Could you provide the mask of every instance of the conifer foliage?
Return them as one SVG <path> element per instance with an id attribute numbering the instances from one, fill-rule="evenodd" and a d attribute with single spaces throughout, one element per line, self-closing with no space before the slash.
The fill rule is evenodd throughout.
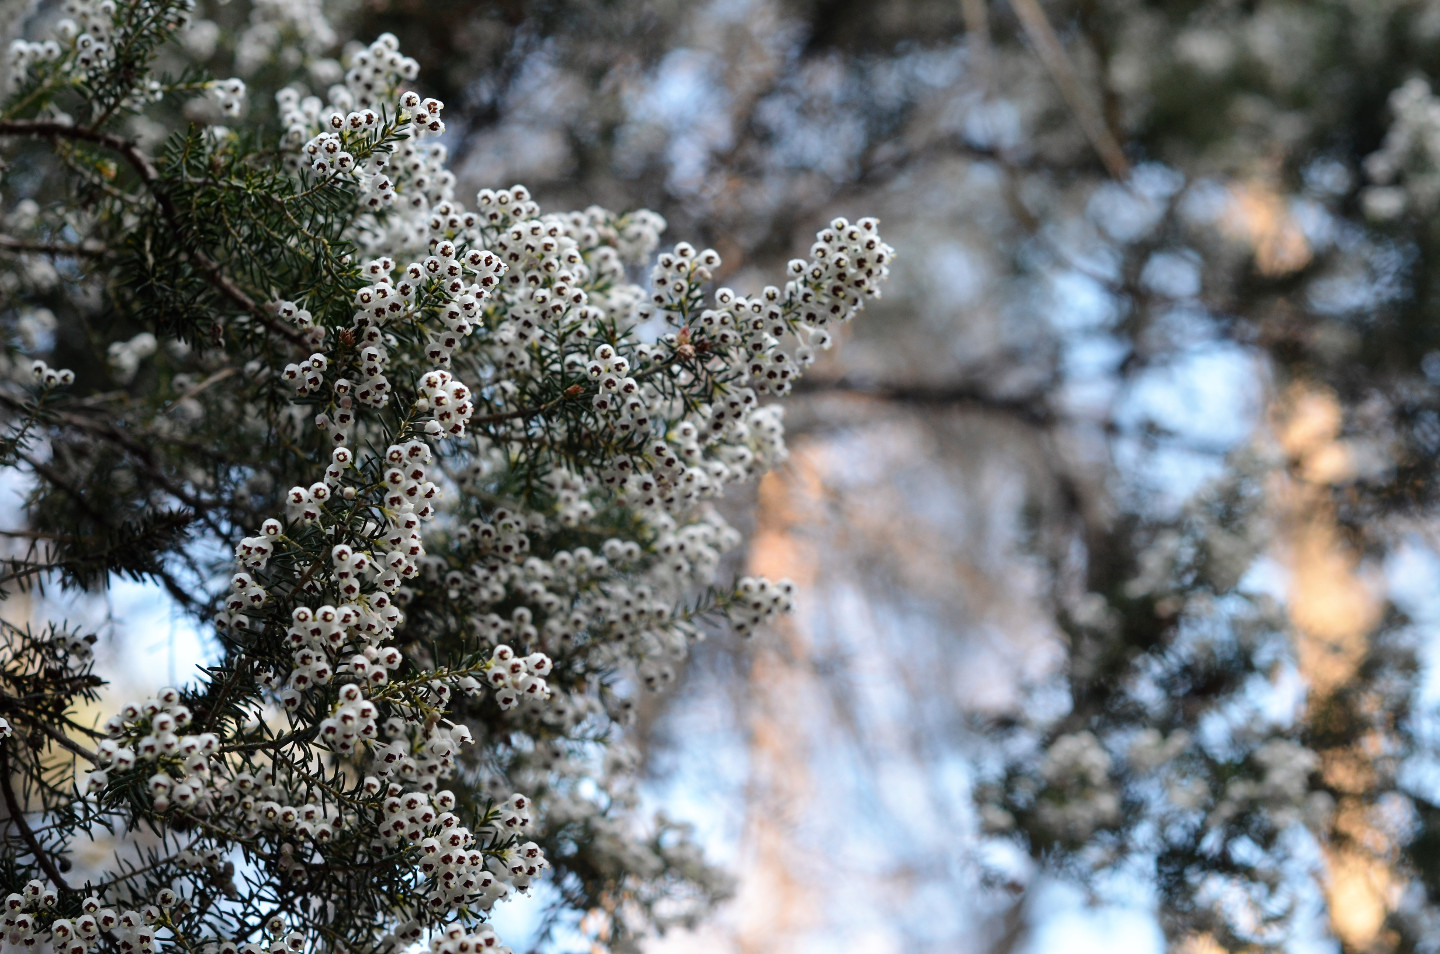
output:
<path id="1" fill-rule="evenodd" d="M 678 826 L 638 818 L 624 725 L 638 694 L 673 679 L 673 663 L 717 620 L 745 633 L 791 604 L 790 582 L 729 578 L 721 559 L 741 541 L 713 508 L 715 497 L 785 457 L 779 398 L 884 281 L 892 254 L 872 220 L 835 220 L 777 282 L 750 295 L 714 287 L 720 256 L 683 243 L 656 255 L 664 220 L 650 212 L 544 212 L 522 186 L 458 197 L 443 142 L 444 104 L 424 96 L 418 67 L 387 34 L 338 63 L 308 51 L 246 66 L 248 80 L 203 75 L 178 43 L 192 0 L 67 0 L 64 18 L 11 45 L 0 135 L 6 217 L 0 243 L 4 431 L 0 460 L 30 491 L 2 569 L 7 594 L 37 586 L 98 587 L 115 574 L 156 581 L 217 635 L 223 656 L 199 678 L 124 705 L 96 727 L 78 709 L 101 698 L 92 635 L 58 620 L 39 631 L 7 622 L 0 671 L 0 784 L 12 828 L 0 858 L 6 940 L 62 952 L 391 951 L 422 942 L 451 953 L 501 945 L 487 921 L 493 904 L 547 877 L 570 909 L 606 908 L 620 929 L 661 925 L 699 910 L 725 887 Z M 318 10 L 297 2 L 280 11 L 316 34 L 328 29 Z"/>

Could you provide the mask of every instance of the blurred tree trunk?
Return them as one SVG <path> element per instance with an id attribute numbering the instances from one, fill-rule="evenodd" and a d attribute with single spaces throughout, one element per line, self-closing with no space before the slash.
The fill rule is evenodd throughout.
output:
<path id="1" fill-rule="evenodd" d="M 1299 669 L 1309 688 L 1304 727 L 1321 759 L 1321 779 L 1336 799 L 1329 831 L 1322 834 L 1325 869 L 1322 880 L 1332 929 L 1348 954 L 1378 954 L 1395 950 L 1400 937 L 1385 924 L 1404 886 L 1396 867 L 1400 852 L 1392 833 L 1377 820 L 1373 794 L 1391 788 L 1393 773 L 1384 756 L 1390 745 L 1358 680 L 1383 614 L 1384 600 L 1378 581 L 1362 572 L 1359 556 L 1341 534 L 1332 497 L 1333 489 L 1353 476 L 1353 463 L 1341 435 L 1344 411 L 1332 391 L 1302 381 L 1281 398 L 1274 414 L 1276 435 L 1291 467 L 1273 477 L 1270 493 L 1291 575 L 1288 609 Z"/>

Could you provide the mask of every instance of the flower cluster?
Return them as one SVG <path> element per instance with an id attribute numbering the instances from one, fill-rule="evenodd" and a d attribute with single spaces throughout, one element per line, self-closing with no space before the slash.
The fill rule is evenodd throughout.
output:
<path id="1" fill-rule="evenodd" d="M 443 791 L 436 795 L 433 806 L 424 793 L 416 792 L 387 799 L 385 807 L 392 839 L 418 840 L 423 856 L 419 869 L 431 877 L 433 884 L 425 903 L 434 910 L 443 911 L 472 904 L 486 911 L 512 889 L 524 890 L 533 878 L 549 866 L 540 847 L 532 841 L 517 844 L 514 835 L 527 829 L 531 822 L 528 797 L 517 793 L 508 798 L 502 808 L 488 815 L 479 832 L 474 833 L 459 824 L 449 809 L 454 807 L 453 794 Z M 489 855 L 474 848 L 482 837 L 492 843 L 502 840 L 511 846 Z M 422 838 L 424 831 L 436 829 L 436 834 Z"/>
<path id="2" fill-rule="evenodd" d="M 607 416 L 612 427 L 622 434 L 631 432 L 642 433 L 648 432 L 652 419 L 649 409 L 650 402 L 658 402 L 658 395 L 654 388 L 643 388 L 635 378 L 628 376 L 630 368 L 628 359 L 617 354 L 611 345 L 604 344 L 597 348 L 590 363 L 586 367 L 586 372 L 598 385 L 598 390 L 592 401 L 592 406 L 597 412 Z M 583 300 L 584 291 L 576 291 L 577 300 Z"/>
<path id="3" fill-rule="evenodd" d="M 221 81 L 213 81 L 207 85 L 207 94 L 220 108 L 222 114 L 226 117 L 232 118 L 240 116 L 245 106 L 246 86 L 243 80 L 236 77 Z"/>
<path id="4" fill-rule="evenodd" d="M 339 816 L 318 800 L 294 798 L 281 783 L 284 778 L 272 769 L 258 772 L 228 772 L 229 777 L 214 792 L 215 804 L 233 814 L 242 832 L 274 832 L 288 837 L 308 839 L 316 843 L 325 843 L 332 839 L 342 827 Z"/>
<path id="5" fill-rule="evenodd" d="M 141 910 L 117 910 L 103 905 L 99 897 L 85 897 L 80 904 L 80 915 L 74 918 L 54 917 L 59 899 L 56 890 L 37 880 L 31 880 L 22 892 L 9 894 L 4 901 L 5 938 L 11 945 L 33 949 L 47 942 L 56 954 L 84 954 L 102 943 L 105 934 L 123 954 L 153 954 L 156 948 L 156 921 L 161 915 L 160 908 L 149 904 Z M 48 930 L 40 926 L 42 921 L 48 922 Z"/>
<path id="6" fill-rule="evenodd" d="M 149 332 L 142 332 L 127 340 L 112 342 L 107 349 L 107 356 L 111 371 L 117 381 L 122 384 L 128 384 L 132 382 L 139 370 L 142 360 L 155 355 L 158 345 L 155 335 Z"/>
<path id="7" fill-rule="evenodd" d="M 1207 820 L 1211 826 L 1219 827 L 1243 811 L 1262 809 L 1278 829 L 1305 819 L 1323 818 L 1328 812 L 1329 796 L 1321 792 L 1311 792 L 1310 778 L 1319 765 L 1319 758 L 1315 752 L 1292 740 L 1280 737 L 1267 739 L 1249 757 L 1259 771 L 1256 776 L 1238 775 L 1229 780 Z"/>
<path id="8" fill-rule="evenodd" d="M 496 954 L 508 954 L 510 949 L 500 944 L 496 933 L 486 925 L 468 933 L 460 925 L 453 925 L 432 938 L 428 946 L 432 954 L 484 954 L 492 951 Z"/>
<path id="9" fill-rule="evenodd" d="M 37 360 L 33 361 L 30 368 L 32 377 L 44 387 L 68 386 L 74 382 L 74 373 L 68 369 L 53 369 L 44 360 Z"/>
<path id="10" fill-rule="evenodd" d="M 1361 197 L 1366 214 L 1379 221 L 1391 221 L 1406 213 L 1428 215 L 1440 207 L 1440 102 L 1424 78 L 1414 77 L 1390 93 L 1389 104 L 1394 118 L 1380 149 L 1365 158 L 1364 169 L 1373 185 L 1365 189 Z"/>
<path id="11" fill-rule="evenodd" d="M 32 64 L 60 61 L 64 55 L 67 68 L 83 73 L 107 65 L 112 56 L 116 27 L 117 3 L 113 0 L 66 0 L 64 7 L 65 17 L 55 25 L 52 39 L 35 42 L 17 38 L 10 47 L 11 68 L 15 80 L 23 78 Z"/>
<path id="12" fill-rule="evenodd" d="M 124 773 L 139 763 L 149 763 L 158 770 L 147 780 L 146 787 L 156 812 L 165 812 L 173 804 L 182 809 L 193 807 L 209 796 L 210 759 L 218 752 L 220 741 L 214 733 L 181 734 L 191 723 L 191 710 L 182 703 L 179 690 L 167 686 L 151 699 L 128 703 L 104 725 L 108 735 L 96 748 L 102 769 L 92 773 L 88 783 L 91 790 L 102 790 L 109 780 L 106 768 Z"/>
<path id="13" fill-rule="evenodd" d="M 420 381 L 420 395 L 415 404 L 417 410 L 434 412 L 434 418 L 425 425 L 427 434 L 460 437 L 465 434 L 465 427 L 473 411 L 469 389 L 444 370 L 429 371 Z M 407 480 L 416 480 L 415 476 L 407 476 Z"/>
<path id="14" fill-rule="evenodd" d="M 552 662 L 545 653 L 536 652 L 524 657 L 517 655 L 509 645 L 499 644 L 492 650 L 492 664 L 486 678 L 488 682 L 496 691 L 496 698 L 502 709 L 508 710 L 526 698 L 544 701 L 549 699 L 551 694 L 545 679 L 552 669 Z"/>
<path id="15" fill-rule="evenodd" d="M 117 52 L 141 37 L 162 35 L 186 24 L 195 0 L 133 0 L 128 4 L 120 0 L 65 0 L 63 7 L 64 16 L 54 23 L 49 36 L 39 40 L 15 39 L 9 47 L 10 84 L 16 86 L 43 73 L 58 74 L 69 82 L 98 80 L 117 63 Z M 121 101 L 133 108 L 160 100 L 164 88 L 159 80 L 145 76 L 128 78 L 132 85 L 122 91 Z"/>
<path id="16" fill-rule="evenodd" d="M 747 577 L 741 579 L 737 585 L 738 601 L 731 613 L 732 626 L 738 634 L 747 635 L 774 616 L 793 612 L 796 587 L 792 581 L 784 579 L 774 583 L 763 578 Z"/>
<path id="17" fill-rule="evenodd" d="M 1040 766 L 1040 775 L 1046 784 L 1051 797 L 1042 798 L 1036 811 L 1041 824 L 1061 838 L 1077 843 L 1087 840 L 1095 830 L 1113 825 L 1120 817 L 1120 805 L 1118 794 L 1110 780 L 1112 760 L 1095 735 L 1087 731 L 1059 736 L 1048 749 Z"/>
<path id="18" fill-rule="evenodd" d="M 339 66 L 334 61 L 321 59 L 319 54 L 332 48 L 337 40 L 336 32 L 327 20 L 320 0 L 252 0 L 248 22 L 236 41 L 236 65 L 242 74 L 250 75 L 278 58 L 282 66 L 292 70 L 303 65 L 305 56 L 313 58 L 310 71 L 324 75 L 328 66 L 338 73 Z"/>

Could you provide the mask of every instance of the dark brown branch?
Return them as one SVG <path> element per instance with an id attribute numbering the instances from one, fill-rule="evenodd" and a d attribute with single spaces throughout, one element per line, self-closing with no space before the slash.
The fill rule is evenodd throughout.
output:
<path id="1" fill-rule="evenodd" d="M 196 517 L 219 536 L 223 538 L 226 534 L 209 515 L 214 503 L 189 492 L 165 475 L 152 445 L 135 437 L 131 431 L 98 414 L 71 414 L 63 411 L 49 410 L 48 414 L 55 420 L 115 445 L 132 455 L 145 469 L 146 476 L 158 486 L 195 512 Z M 230 375 L 232 369 L 224 369 L 199 383 L 174 403 L 194 395 Z M 0 391 L 0 404 L 22 413 L 29 413 L 32 409 L 23 402 Z M 210 453 L 208 448 L 192 444 L 179 444 L 194 455 Z M 97 522 L 106 523 L 101 515 L 90 509 Z"/>
<path id="2" fill-rule="evenodd" d="M 46 254 L 56 257 L 89 258 L 103 257 L 106 253 L 105 245 L 89 239 L 78 244 L 36 242 L 18 239 L 7 235 L 0 235 L 0 251 L 21 254 L 27 253 Z"/>
<path id="3" fill-rule="evenodd" d="M 1057 422 L 1056 415 L 1045 401 L 1043 393 L 1014 397 L 995 396 L 978 388 L 955 384 L 888 384 L 847 377 L 832 378 L 802 378 L 794 385 L 793 394 L 819 396 L 827 394 L 850 395 L 891 402 L 942 407 L 966 407 L 1013 416 L 1037 427 L 1049 427 Z"/>
<path id="4" fill-rule="evenodd" d="M 0 745 L 0 792 L 3 796 L 7 809 L 22 838 L 36 859 L 38 865 L 59 889 L 67 893 L 73 893 L 73 889 L 65 880 L 30 828 L 18 803 L 11 781 L 11 774 L 8 749 Z"/>
<path id="5" fill-rule="evenodd" d="M 87 497 L 76 487 L 52 468 L 33 457 L 22 452 L 17 452 L 17 458 L 27 464 L 39 477 L 62 491 L 89 517 L 101 526 L 109 527 L 110 523 L 106 514 L 93 505 Z"/>
<path id="6" fill-rule="evenodd" d="M 265 307 L 252 298 L 222 271 L 219 265 L 204 252 L 187 244 L 184 227 L 173 201 L 165 190 L 153 162 L 134 144 L 119 136 L 71 124 L 49 121 L 17 121 L 0 123 L 0 136 L 23 136 L 52 139 L 70 139 L 94 143 L 118 153 L 137 173 L 155 199 L 162 216 L 189 257 L 212 286 L 243 308 L 272 332 L 299 346 L 308 346 L 307 339 L 296 331 L 286 327 Z"/>
<path id="7" fill-rule="evenodd" d="M 7 711 L 13 716 L 20 718 L 27 725 L 38 729 L 59 745 L 93 765 L 99 766 L 99 758 L 95 753 L 74 742 L 57 729 L 38 718 L 32 719 L 28 713 L 11 708 Z"/>
<path id="8" fill-rule="evenodd" d="M 18 458 L 31 467 L 39 477 L 66 494 L 88 516 L 102 527 L 112 527 L 111 523 L 105 514 L 92 505 L 80 489 L 76 487 L 53 469 L 26 454 L 17 453 Z M 155 567 L 147 570 L 145 574 L 153 576 L 180 605 L 191 611 L 199 607 L 198 601 L 182 587 L 168 571 L 157 563 Z M 48 566 L 28 568 L 22 576 L 52 568 Z"/>
<path id="9" fill-rule="evenodd" d="M 0 537 L 36 540 L 51 540 L 63 543 L 75 543 L 77 539 L 72 536 L 41 531 L 29 530 L 20 530 L 2 529 L 0 533 Z"/>
<path id="10" fill-rule="evenodd" d="M 120 154 L 138 171 L 148 184 L 159 179 L 152 163 L 135 145 L 122 137 L 69 123 L 43 120 L 14 120 L 0 123 L 0 135 L 42 138 L 63 138 L 90 142 L 104 146 Z"/>

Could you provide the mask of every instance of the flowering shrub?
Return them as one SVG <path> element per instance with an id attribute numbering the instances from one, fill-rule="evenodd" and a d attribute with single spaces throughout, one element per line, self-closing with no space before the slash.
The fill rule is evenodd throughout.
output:
<path id="1" fill-rule="evenodd" d="M 410 89 L 419 69 L 388 34 L 335 64 L 318 6 L 257 3 L 235 59 L 251 81 L 168 73 L 214 33 L 190 22 L 190 0 L 72 0 L 48 34 L 14 42 L 0 131 L 8 155 L 6 265 L 5 465 L 27 472 L 35 490 L 26 513 L 37 547 L 8 559 L 7 583 L 95 584 L 115 572 L 156 579 L 218 634 L 224 656 L 197 682 L 125 704 L 95 731 L 74 710 L 102 684 L 86 637 L 58 625 L 38 634 L 8 622 L 1 776 L 20 842 L 8 844 L 0 878 L 10 943 L 80 954 L 100 944 L 130 951 L 396 950 L 427 940 L 434 951 L 469 952 L 501 944 L 485 922 L 493 905 L 556 868 L 563 900 L 662 925 L 724 889 L 676 826 L 637 820 L 622 728 L 639 692 L 665 684 L 709 620 L 725 618 L 742 634 L 792 606 L 793 584 L 750 578 L 723 585 L 722 557 L 741 541 L 712 506 L 721 492 L 785 458 L 778 398 L 883 282 L 892 253 L 871 219 L 833 221 L 778 283 L 749 296 L 713 286 L 720 255 L 682 243 L 655 256 L 665 222 L 654 213 L 544 212 L 521 185 L 460 199 L 442 140 L 444 104 Z M 280 56 L 289 85 L 266 89 L 259 50 L 306 23 L 309 42 Z M 83 863 L 71 850 L 108 832 L 144 834 Z M 217 542 L 234 551 L 217 588 L 205 552 Z M 57 748 L 90 767 L 82 781 L 52 769 Z M 49 368 L 64 353 L 77 357 L 74 371 Z"/>

